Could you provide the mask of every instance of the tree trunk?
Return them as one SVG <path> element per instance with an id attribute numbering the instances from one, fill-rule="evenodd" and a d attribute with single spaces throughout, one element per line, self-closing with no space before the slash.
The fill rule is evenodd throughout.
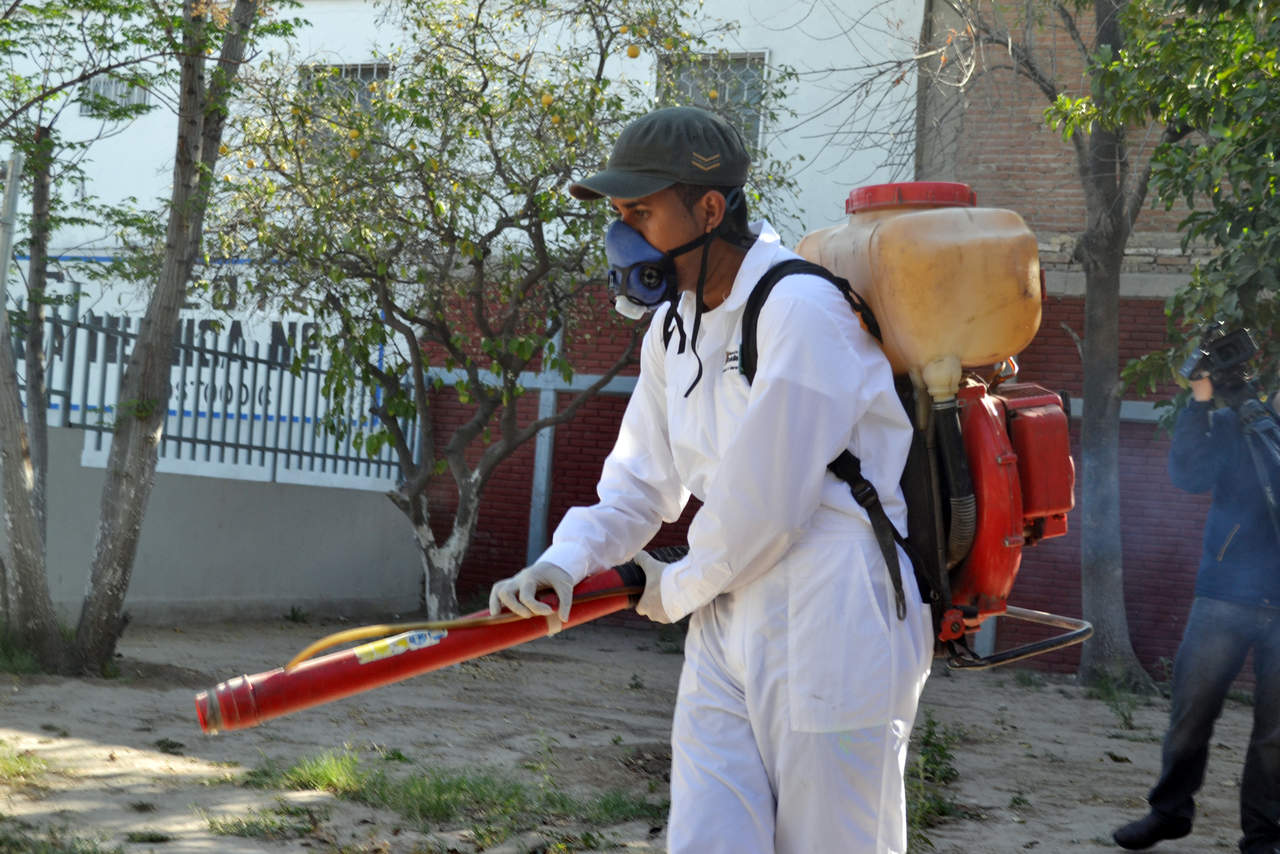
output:
<path id="1" fill-rule="evenodd" d="M 171 362 L 180 311 L 200 245 L 210 183 L 223 130 L 231 85 L 244 55 L 248 34 L 257 15 L 257 0 L 237 0 L 230 19 L 217 69 L 206 88 L 204 3 L 186 0 L 184 10 L 185 27 L 181 65 L 178 132 L 164 261 L 123 378 L 101 502 L 99 531 L 91 566 L 91 582 L 76 631 L 75 652 L 81 669 L 99 673 L 109 664 L 126 621 L 123 608 L 147 502 L 154 483 L 158 451 L 168 407 Z"/>
<path id="2" fill-rule="evenodd" d="M 57 670 L 62 662 L 62 643 L 47 584 L 45 540 L 36 507 L 35 478 L 17 381 L 16 365 L 3 282 L 7 280 L 8 262 L 14 223 L 13 216 L 17 193 L 16 173 L 11 179 L 5 201 L 0 256 L 0 472 L 6 530 L 11 560 L 7 568 L 9 621 L 7 628 L 20 646 L 30 651 L 44 669 Z"/>
<path id="3" fill-rule="evenodd" d="M 47 586 L 45 545 L 34 505 L 32 466 L 16 381 L 8 319 L 0 319 L 0 466 L 3 472 L 3 497 L 6 531 L 12 565 L 8 568 L 11 591 L 8 631 L 14 635 L 18 645 L 34 654 L 43 669 L 57 670 L 61 665 L 62 646 L 58 625 Z"/>
<path id="4" fill-rule="evenodd" d="M 45 325 L 47 317 L 47 278 L 53 144 L 52 127 L 41 127 L 36 129 L 35 150 L 30 162 L 33 187 L 25 359 L 27 426 L 33 475 L 32 499 L 42 542 L 47 543 L 48 408 L 47 369 L 45 358 Z"/>
<path id="5" fill-rule="evenodd" d="M 1079 676 L 1087 685 L 1106 680 L 1134 690 L 1150 691 L 1155 687 L 1134 654 L 1129 634 L 1124 594 L 1119 471 L 1120 406 L 1123 387 L 1119 375 L 1119 301 L 1120 267 L 1129 234 L 1129 221 L 1124 202 L 1121 164 L 1127 155 L 1122 135 L 1098 129 L 1091 136 L 1081 169 L 1089 220 L 1080 246 L 1086 281 L 1084 344 L 1084 408 L 1081 431 L 1081 558 L 1082 602 L 1084 617 L 1093 624 L 1094 634 L 1083 646 Z"/>
<path id="6" fill-rule="evenodd" d="M 394 503 L 409 517 L 420 552 L 423 571 L 420 605 L 428 620 L 450 619 L 458 615 L 458 602 L 455 585 L 470 536 L 461 537 L 455 532 L 443 547 L 437 544 L 429 523 L 429 503 L 425 490 L 406 502 L 392 499 Z M 459 512 L 455 519 L 462 518 L 474 519 L 475 513 L 463 513 L 463 507 L 469 503 L 475 504 L 478 499 L 467 500 L 464 496 L 460 496 Z"/>
<path id="7" fill-rule="evenodd" d="M 7 631 L 7 627 L 11 618 L 10 611 L 10 605 L 9 588 L 10 584 L 8 566 L 0 554 L 0 632 Z M 4 474 L 0 471 L 0 483 Z"/>
<path id="8" fill-rule="evenodd" d="M 423 549 L 423 563 L 425 583 L 425 612 L 427 620 L 449 619 L 458 615 L 459 607 L 455 586 L 462 560 L 456 560 L 452 567 L 443 566 L 433 561 L 430 550 Z"/>
<path id="9" fill-rule="evenodd" d="M 1148 690 L 1151 682 L 1137 660 L 1130 640 L 1124 594 L 1121 516 L 1119 502 L 1119 416 L 1122 387 L 1118 373 L 1118 346 L 1119 270 L 1114 258 L 1104 258 L 1100 265 L 1086 263 L 1086 294 L 1084 347 L 1084 409 L 1081 431 L 1081 523 L 1082 599 L 1084 617 L 1093 624 L 1094 634 L 1083 646 L 1079 675 L 1089 685 L 1105 679 L 1132 688 Z"/>

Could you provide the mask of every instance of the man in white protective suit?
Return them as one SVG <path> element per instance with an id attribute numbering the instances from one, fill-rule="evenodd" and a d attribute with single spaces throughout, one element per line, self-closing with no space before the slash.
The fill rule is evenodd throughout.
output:
<path id="1" fill-rule="evenodd" d="M 856 455 L 895 527 L 906 532 L 906 510 L 899 484 L 913 431 L 894 389 L 889 363 L 836 287 L 821 276 L 794 274 L 780 280 L 758 316 L 758 366 L 752 383 L 738 369 L 743 309 L 749 293 L 769 267 L 794 257 L 766 221 L 748 225 L 743 193 L 750 159 L 738 130 L 709 112 L 680 106 L 651 112 L 623 129 L 605 169 L 569 187 L 580 200 L 607 198 L 619 214 L 605 241 L 618 308 L 633 317 L 655 310 L 643 343 L 639 377 L 598 484 L 598 503 L 568 511 L 538 561 L 492 588 L 489 609 L 556 617 L 534 594 L 550 586 L 560 599 L 559 619 L 567 619 L 574 585 L 594 571 L 637 559 L 647 583 L 636 611 L 664 624 L 691 614 L 673 724 L 669 852 L 821 854 L 880 854 L 906 851 L 904 771 L 909 735 L 933 651 L 928 607 L 921 600 L 905 553 L 898 551 L 905 602 L 898 600 L 867 514 L 826 465 L 846 448 Z M 678 519 L 691 493 L 703 503 L 688 529 L 688 556 L 667 565 L 640 551 L 664 523 Z"/>

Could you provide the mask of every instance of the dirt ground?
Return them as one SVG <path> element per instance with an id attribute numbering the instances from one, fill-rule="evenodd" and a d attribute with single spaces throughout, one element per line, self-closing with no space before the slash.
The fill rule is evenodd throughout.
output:
<path id="1" fill-rule="evenodd" d="M 391 756 L 410 769 L 486 770 L 580 796 L 615 788 L 658 803 L 666 797 L 670 721 L 681 658 L 670 638 L 648 629 L 591 625 L 240 731 L 213 736 L 201 734 L 194 711 L 193 694 L 224 679 L 278 667 L 307 644 L 343 625 L 281 622 L 176 628 L 130 627 L 121 643 L 120 678 L 107 681 L 0 675 L 0 753 L 42 759 L 48 768 L 27 782 L 0 783 L 0 827 L 92 841 L 106 851 L 143 852 L 475 852 L 483 849 L 466 828 L 418 828 L 402 817 L 314 791 L 285 793 L 245 787 L 241 775 L 270 761 L 286 764 L 344 748 L 375 764 Z M 1168 702 L 1158 699 L 1134 704 L 1090 698 L 1069 680 L 1009 670 L 947 674 L 940 664 L 928 683 L 917 731 L 928 715 L 950 737 L 958 778 L 946 790 L 961 814 L 925 831 L 934 850 L 946 854 L 1039 851 L 1115 851 L 1110 830 L 1144 812 L 1143 797 L 1157 771 Z M 1250 706 L 1232 702 L 1219 723 L 1193 835 L 1157 848 L 1167 854 L 1233 850 L 1238 833 L 1238 783 L 1251 717 Z M 314 806 L 321 824 L 302 838 L 271 840 L 214 834 L 209 820 L 240 818 L 287 803 Z M 662 820 L 641 820 L 593 830 L 599 851 L 631 852 L 662 851 Z M 584 829 L 560 827 L 527 833 L 487 849 L 490 853 L 542 851 Z"/>

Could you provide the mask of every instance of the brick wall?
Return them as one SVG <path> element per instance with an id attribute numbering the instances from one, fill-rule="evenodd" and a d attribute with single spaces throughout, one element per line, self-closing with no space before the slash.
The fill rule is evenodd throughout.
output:
<path id="1" fill-rule="evenodd" d="M 949 86 L 926 88 L 917 144 L 917 179 L 922 180 L 955 180 L 967 183 L 976 191 L 979 204 L 1019 211 L 1043 241 L 1057 235 L 1075 235 L 1086 226 L 1085 203 L 1074 142 L 1063 141 L 1061 133 L 1045 125 L 1044 112 L 1050 103 L 1046 94 L 1026 76 L 1014 73 L 1007 51 L 989 45 L 963 92 Z M 1075 96 L 1087 90 L 1082 52 L 1057 14 L 1040 14 L 1034 26 L 1024 29 L 1023 9 L 1041 9 L 1031 5 L 1008 3 L 979 3 L 984 15 L 1015 34 L 1039 71 L 1051 80 L 1056 90 Z M 1137 224 L 1137 231 L 1159 236 L 1173 234 L 1186 209 L 1177 206 L 1171 211 L 1148 204 Z M 1125 134 L 1130 148 L 1130 175 L 1140 175 L 1161 129 L 1134 127 Z M 1083 39 L 1091 46 L 1094 22 L 1092 10 L 1084 6 L 1075 15 Z M 937 19 L 932 30 L 942 40 L 952 23 L 945 19 L 944 4 L 930 3 Z M 924 68 L 925 75 L 949 72 L 934 66 Z"/>
<path id="2" fill-rule="evenodd" d="M 506 576 L 522 566 L 527 540 L 534 451 L 534 443 L 526 443 L 498 467 L 484 490 L 476 531 L 461 569 L 458 590 L 464 611 L 480 607 L 479 594 L 495 580 Z M 457 505 L 457 492 L 448 474 L 433 479 L 428 489 L 432 531 L 439 542 L 449 535 Z M 470 411 L 468 407 L 459 406 L 450 392 L 435 393 L 431 410 L 436 416 L 435 427 L 438 446 L 442 447 Z M 532 421 L 537 415 L 537 395 L 525 395 L 518 404 L 522 421 Z M 474 462 L 478 449 L 468 456 Z"/>
<path id="3" fill-rule="evenodd" d="M 606 396 L 590 402 L 568 428 L 558 430 L 555 443 L 555 463 L 550 506 L 550 530 L 570 507 L 595 503 L 597 499 L 595 489 L 604 459 L 612 448 L 627 399 L 617 396 Z M 691 499 L 680 520 L 662 527 L 651 543 L 653 547 L 684 544 L 688 524 L 699 503 L 696 499 Z"/>
<path id="4" fill-rule="evenodd" d="M 1152 423 L 1126 422 L 1121 426 L 1121 514 L 1123 521 L 1122 547 L 1126 604 L 1131 640 L 1138 658 L 1150 672 L 1166 677 L 1163 659 L 1173 659 L 1192 598 L 1201 547 L 1201 534 L 1209 503 L 1208 496 L 1184 494 L 1171 486 L 1167 473 L 1168 437 Z M 1072 616 L 1081 615 L 1080 525 L 1078 508 L 1069 515 L 1069 534 L 1024 550 L 1022 566 L 1009 601 L 1013 605 Z M 997 649 L 1002 649 L 1049 635 L 1049 630 L 1004 619 L 999 624 Z M 1078 646 L 1033 659 L 1034 666 L 1060 672 L 1073 672 L 1079 660 Z M 1073 455 L 1079 459 L 1078 420 L 1072 428 Z"/>
<path id="5" fill-rule="evenodd" d="M 524 567 L 528 543 L 535 448 L 532 440 L 499 465 L 484 491 L 479 522 L 458 581 L 459 595 L 464 604 L 478 607 L 492 583 Z M 588 401 L 572 420 L 554 428 L 553 459 L 547 531 L 551 532 L 569 507 L 595 502 L 595 487 L 604 460 L 613 445 L 627 398 L 617 394 L 601 394 Z M 608 370 L 625 350 L 632 326 L 618 319 L 610 305 L 598 301 L 564 334 L 565 348 L 579 374 L 598 374 Z M 435 479 L 429 492 L 435 535 L 446 536 L 458 501 L 452 479 L 446 476 Z M 432 409 L 436 415 L 437 443 L 444 444 L 469 411 L 443 392 Z M 518 402 L 520 423 L 527 424 L 537 418 L 539 392 L 532 388 Z M 665 527 L 653 545 L 682 543 L 692 506 L 681 522 Z M 574 396 L 564 392 L 557 394 L 558 411 L 563 412 Z M 621 376 L 635 376 L 637 365 L 622 370 Z"/>
<path id="6" fill-rule="evenodd" d="M 477 600 L 493 581 L 506 577 L 524 565 L 529 525 L 530 497 L 532 488 L 533 446 L 531 442 L 502 464 L 485 492 L 478 530 L 465 560 L 459 582 L 460 596 Z M 552 531 L 569 508 L 596 502 L 595 488 L 605 458 L 613 446 L 627 399 L 618 395 L 599 395 L 587 403 L 570 423 L 556 427 L 553 445 L 554 460 L 548 511 L 548 532 Z M 684 544 L 687 525 L 699 503 L 692 498 L 680 521 L 664 526 L 651 544 L 655 546 Z M 457 502 L 450 483 L 440 483 L 432 494 L 432 505 L 443 527 L 445 515 L 450 519 Z M 530 419 L 536 414 L 536 403 L 526 400 Z M 557 395 L 562 408 L 568 401 L 568 394 Z"/>

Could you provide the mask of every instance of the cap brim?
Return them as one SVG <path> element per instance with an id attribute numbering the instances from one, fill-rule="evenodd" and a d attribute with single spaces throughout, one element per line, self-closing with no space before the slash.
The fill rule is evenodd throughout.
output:
<path id="1" fill-rule="evenodd" d="M 642 198 L 670 186 L 675 182 L 670 176 L 658 176 L 639 174 L 634 172 L 606 169 L 581 181 L 571 184 L 568 189 L 570 194 L 580 200 L 595 200 L 605 197 L 629 199 Z"/>

